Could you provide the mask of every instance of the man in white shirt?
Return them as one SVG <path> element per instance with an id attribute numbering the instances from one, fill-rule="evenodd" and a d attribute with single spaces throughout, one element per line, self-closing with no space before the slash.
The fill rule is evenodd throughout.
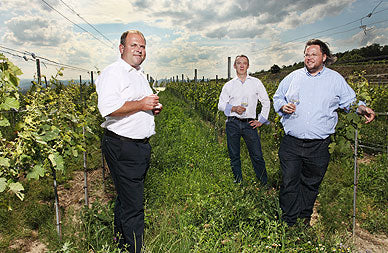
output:
<path id="1" fill-rule="evenodd" d="M 144 229 L 144 209 L 143 205 L 144 181 L 150 163 L 151 147 L 148 140 L 155 132 L 154 115 L 158 114 L 162 109 L 158 96 L 153 94 L 152 90 L 140 66 L 146 57 L 146 42 L 142 33 L 135 30 L 129 30 L 122 34 L 119 48 L 121 56 L 117 61 L 105 68 L 96 81 L 96 86 L 98 97 L 98 107 L 101 114 L 106 120 L 101 126 L 106 129 L 102 141 L 102 151 L 106 159 L 115 187 L 117 195 L 114 211 L 114 226 L 117 237 L 119 248 L 131 252 L 141 252 Z"/>
<path id="2" fill-rule="evenodd" d="M 224 112 L 227 117 L 226 125 L 227 143 L 228 150 L 233 174 L 236 183 L 242 182 L 242 176 L 240 154 L 240 140 L 242 136 L 247 146 L 257 179 L 264 185 L 267 183 L 267 174 L 261 148 L 260 138 L 256 129 L 264 124 L 268 124 L 268 118 L 270 107 L 270 102 L 265 88 L 260 80 L 247 74 L 249 66 L 249 58 L 244 55 L 240 55 L 235 58 L 234 67 L 238 76 L 227 82 L 223 88 L 219 98 L 218 109 Z M 256 116 L 256 108 L 259 100 L 262 106 L 261 113 Z"/>

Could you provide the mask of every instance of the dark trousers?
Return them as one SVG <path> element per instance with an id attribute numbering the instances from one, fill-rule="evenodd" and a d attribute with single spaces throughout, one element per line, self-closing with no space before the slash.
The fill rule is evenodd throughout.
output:
<path id="1" fill-rule="evenodd" d="M 142 239 L 144 231 L 144 209 L 143 205 L 144 185 L 145 178 L 150 162 L 151 147 L 149 143 L 140 143 L 116 138 L 104 135 L 102 142 L 102 151 L 107 161 L 117 194 L 114 210 L 114 224 L 115 234 L 118 235 L 119 247 L 124 250 L 126 246 L 129 252 L 140 252 L 142 245 Z"/>
<path id="2" fill-rule="evenodd" d="M 267 183 L 267 173 L 263 156 L 261 146 L 260 138 L 258 134 L 257 129 L 253 129 L 250 125 L 248 121 L 244 122 L 237 119 L 229 118 L 226 123 L 227 144 L 233 175 L 234 173 L 235 182 L 242 182 L 242 175 L 240 155 L 240 141 L 242 136 L 246 144 L 257 179 L 264 185 Z"/>
<path id="3" fill-rule="evenodd" d="M 297 218 L 310 219 L 313 211 L 313 207 L 318 194 L 318 190 L 327 169 L 330 157 L 328 149 L 330 142 L 330 137 L 323 140 L 307 140 L 299 139 L 285 134 L 282 140 L 279 151 L 279 155 L 282 173 L 282 181 L 279 200 L 283 214 L 282 219 L 290 226 L 295 225 Z"/>

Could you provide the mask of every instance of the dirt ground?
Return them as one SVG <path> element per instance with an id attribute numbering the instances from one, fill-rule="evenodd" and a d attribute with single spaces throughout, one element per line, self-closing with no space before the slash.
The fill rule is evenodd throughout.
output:
<path id="1" fill-rule="evenodd" d="M 73 180 L 68 184 L 72 187 L 66 190 L 63 186 L 59 186 L 58 193 L 61 206 L 65 208 L 65 214 L 61 214 L 65 216 L 67 211 L 70 208 L 75 211 L 80 210 L 84 205 L 84 175 L 83 171 L 78 171 L 74 173 Z M 388 252 L 388 237 L 385 235 L 373 235 L 362 229 L 357 226 L 353 243 L 355 245 L 357 253 L 383 253 Z M 102 169 L 100 169 L 88 172 L 88 181 L 89 205 L 94 202 L 97 198 L 101 201 L 107 201 L 114 196 L 105 195 L 101 182 L 102 182 Z M 15 249 L 23 249 L 23 252 L 32 253 L 41 253 L 48 252 L 47 247 L 38 240 L 33 241 L 17 240 L 11 247 Z M 315 208 L 312 218 L 311 225 L 314 226 L 318 219 L 318 215 Z"/>

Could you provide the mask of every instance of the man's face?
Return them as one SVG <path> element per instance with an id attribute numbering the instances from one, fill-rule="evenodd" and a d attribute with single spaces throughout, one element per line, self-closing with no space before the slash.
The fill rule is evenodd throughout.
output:
<path id="1" fill-rule="evenodd" d="M 139 34 L 133 33 L 129 33 L 126 38 L 125 46 L 120 44 L 119 48 L 121 55 L 122 59 L 133 67 L 137 69 L 139 69 L 141 64 L 145 60 L 146 56 L 146 48 L 145 50 L 146 45 L 144 39 Z"/>
<path id="2" fill-rule="evenodd" d="M 234 67 L 235 68 L 238 75 L 245 75 L 247 74 L 247 70 L 249 67 L 248 59 L 244 57 L 238 57 L 235 62 Z"/>
<path id="3" fill-rule="evenodd" d="M 306 68 L 311 74 L 315 74 L 321 70 L 323 68 L 324 62 L 326 59 L 326 55 L 321 53 L 320 46 L 318 45 L 311 45 L 307 47 L 306 47 L 304 59 L 304 63 Z"/>

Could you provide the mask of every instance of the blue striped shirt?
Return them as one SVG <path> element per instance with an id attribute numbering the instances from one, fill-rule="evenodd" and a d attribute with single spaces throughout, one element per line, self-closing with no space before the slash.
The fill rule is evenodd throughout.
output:
<path id="1" fill-rule="evenodd" d="M 338 116 L 336 110 L 339 108 L 347 110 L 356 99 L 355 93 L 342 76 L 337 72 L 328 68 L 324 67 L 317 75 L 313 76 L 304 68 L 294 71 L 287 76 L 281 81 L 273 99 L 275 112 L 282 116 L 281 120 L 286 134 L 303 139 L 324 139 L 335 132 L 335 128 L 338 121 Z M 291 114 L 286 114 L 281 111 L 281 107 L 289 102 L 291 95 L 298 92 L 300 103 L 296 105 L 295 117 Z"/>

